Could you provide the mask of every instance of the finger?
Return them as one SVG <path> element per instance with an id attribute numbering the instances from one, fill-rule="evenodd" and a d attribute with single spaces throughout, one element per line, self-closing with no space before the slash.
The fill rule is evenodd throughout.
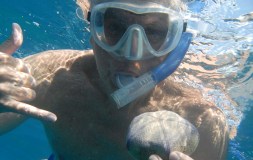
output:
<path id="1" fill-rule="evenodd" d="M 14 68 L 16 69 L 14 70 L 21 71 L 26 73 L 30 73 L 30 70 L 28 66 L 26 65 L 25 64 L 21 59 L 11 57 L 11 56 L 5 53 L 1 52 L 0 53 L 0 65 L 3 66 L 10 66 Z"/>
<path id="2" fill-rule="evenodd" d="M 54 122 L 57 120 L 57 116 L 53 113 L 45 110 L 40 109 L 28 104 L 20 102 L 17 101 L 12 99 L 7 99 L 1 99 L 0 101 L 5 107 L 6 108 L 11 111 L 17 113 L 24 114 L 24 115 L 32 117 L 43 121 Z"/>
<path id="3" fill-rule="evenodd" d="M 30 88 L 32 88 L 36 86 L 36 80 L 30 75 L 26 73 L 22 72 L 18 72 L 13 69 L 9 67 L 0 67 L 0 82 L 12 82 L 16 84 L 16 86 L 20 86 Z"/>
<path id="4" fill-rule="evenodd" d="M 21 101 L 29 101 L 33 100 L 36 96 L 36 95 L 35 91 L 29 88 L 16 86 L 14 84 L 8 83 L 0 83 L 0 92 L 2 97 L 10 97 L 16 100 Z"/>
<path id="5" fill-rule="evenodd" d="M 160 156 L 153 154 L 155 155 L 151 155 L 149 158 L 149 160 L 162 160 L 160 157 Z"/>
<path id="6" fill-rule="evenodd" d="M 170 154 L 169 159 L 170 160 L 194 160 L 191 158 L 187 155 L 181 152 L 175 151 L 174 151 Z"/>
<path id="7" fill-rule="evenodd" d="M 12 26 L 12 33 L 10 37 L 4 42 L 0 45 L 0 51 L 4 53 L 6 53 L 10 55 L 14 53 L 22 44 L 23 40 L 23 36 L 21 27 L 16 23 L 13 23 Z"/>

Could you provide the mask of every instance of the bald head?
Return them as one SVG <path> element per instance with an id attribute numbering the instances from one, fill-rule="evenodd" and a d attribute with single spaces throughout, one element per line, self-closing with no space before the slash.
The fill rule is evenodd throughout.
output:
<path id="1" fill-rule="evenodd" d="M 92 6 L 93 6 L 100 3 L 109 2 L 131 2 L 129 3 L 136 2 L 152 2 L 160 4 L 166 7 L 169 7 L 176 10 L 185 10 L 185 6 L 183 2 L 185 0 L 92 0 Z"/>
<path id="2" fill-rule="evenodd" d="M 77 4 L 81 7 L 85 14 L 86 13 L 91 9 L 89 8 L 91 8 L 98 4 L 106 2 L 139 2 L 152 2 L 157 3 L 170 8 L 178 11 L 182 11 L 186 10 L 186 7 L 185 2 L 189 1 L 187 0 L 77 0 Z"/>

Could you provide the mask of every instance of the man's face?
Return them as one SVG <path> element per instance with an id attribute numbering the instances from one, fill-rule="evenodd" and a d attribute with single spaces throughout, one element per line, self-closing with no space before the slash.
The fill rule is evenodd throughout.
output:
<path id="1" fill-rule="evenodd" d="M 139 15 L 129 12 L 122 10 L 116 9 L 112 9 L 107 11 L 105 15 L 105 20 L 104 25 L 105 35 L 109 44 L 115 45 L 123 35 L 129 26 L 133 24 L 137 24 L 143 27 L 145 31 L 147 37 L 151 45 L 154 49 L 158 50 L 162 44 L 166 36 L 167 31 L 168 31 L 167 27 L 168 19 L 167 15 L 158 14 L 152 13 Z M 106 88 L 108 94 L 112 93 L 117 88 L 115 84 L 115 75 L 118 73 L 122 73 L 136 77 L 137 77 L 149 71 L 159 64 L 164 60 L 166 56 L 159 57 L 155 57 L 150 59 L 136 61 L 132 61 L 124 59 L 118 59 L 114 57 L 109 53 L 108 53 L 96 44 L 92 38 L 91 41 L 96 59 L 97 66 L 100 77 L 107 89 Z"/>
<path id="2" fill-rule="evenodd" d="M 117 59 L 97 45 L 93 40 L 91 40 L 96 60 L 97 67 L 100 77 L 101 80 L 103 81 L 107 88 L 107 91 L 109 94 L 116 90 L 117 88 L 115 84 L 115 78 L 116 74 L 121 73 L 122 73 L 133 76 L 133 77 L 137 77 L 149 71 L 162 62 L 166 57 L 166 55 L 161 57 L 152 58 L 147 60 L 139 61 L 119 60 Z"/>

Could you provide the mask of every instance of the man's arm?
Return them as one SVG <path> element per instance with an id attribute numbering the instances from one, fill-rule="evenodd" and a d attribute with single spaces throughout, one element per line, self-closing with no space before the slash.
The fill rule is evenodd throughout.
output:
<path id="1" fill-rule="evenodd" d="M 20 114 L 9 112 L 5 112 L 7 113 L 0 113 L 0 137 L 3 133 L 4 134 L 10 131 L 15 128 L 27 119 L 27 117 Z"/>
<path id="2" fill-rule="evenodd" d="M 181 152 L 176 151 L 172 152 L 169 156 L 169 160 L 194 160 L 191 158 L 187 155 Z M 163 160 L 157 155 L 151 155 L 148 160 Z"/>

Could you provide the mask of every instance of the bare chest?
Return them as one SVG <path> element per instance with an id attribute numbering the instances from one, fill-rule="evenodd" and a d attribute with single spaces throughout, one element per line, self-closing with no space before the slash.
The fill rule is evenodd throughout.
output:
<path id="1" fill-rule="evenodd" d="M 42 99 L 38 101 L 39 105 L 40 105 L 56 114 L 58 118 L 54 124 L 45 124 L 46 131 L 50 142 L 53 148 L 58 154 L 66 159 L 90 159 L 110 159 L 131 159 L 126 148 L 126 136 L 129 125 L 134 117 L 143 112 L 140 108 L 148 108 L 150 104 L 138 104 L 118 110 L 116 106 L 112 105 L 108 99 L 108 97 L 103 94 L 93 85 L 86 85 L 90 82 L 85 81 L 85 79 L 74 79 L 76 80 L 71 79 L 56 79 L 51 85 Z"/>
<path id="2" fill-rule="evenodd" d="M 169 106 L 174 106 L 179 101 L 175 97 L 168 95 L 167 91 L 157 88 L 153 93 L 142 98 L 135 102 L 130 106 L 118 110 L 114 105 L 110 103 L 108 96 L 102 93 L 96 85 L 94 85 L 80 73 L 75 74 L 61 71 L 52 82 L 43 95 L 38 95 L 37 105 L 50 111 L 57 115 L 58 119 L 54 124 L 45 124 L 47 135 L 52 146 L 59 156 L 64 157 L 64 159 L 73 159 L 77 160 L 82 159 L 132 159 L 130 158 L 126 148 L 126 139 L 128 128 L 134 117 L 144 112 L 170 109 Z"/>

